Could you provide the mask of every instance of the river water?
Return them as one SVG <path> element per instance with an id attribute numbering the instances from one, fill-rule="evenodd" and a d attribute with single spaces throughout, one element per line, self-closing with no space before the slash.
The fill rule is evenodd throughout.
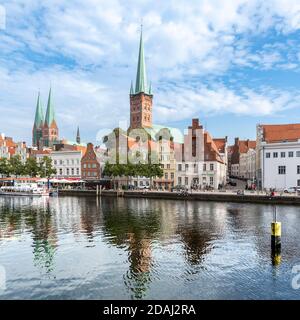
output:
<path id="1" fill-rule="evenodd" d="M 270 226 L 273 210 L 272 206 L 265 205 L 168 200 L 80 197 L 63 197 L 44 199 L 40 198 L 0 197 L 0 299 L 300 299 L 300 290 L 292 286 L 293 273 L 292 268 L 300 264 L 300 208 L 295 206 L 277 206 L 278 219 L 282 222 L 282 248 L 280 256 L 272 257 L 270 245 Z"/>

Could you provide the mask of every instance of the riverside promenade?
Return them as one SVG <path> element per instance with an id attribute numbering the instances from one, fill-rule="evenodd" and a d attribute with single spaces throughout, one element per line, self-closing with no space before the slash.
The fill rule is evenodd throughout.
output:
<path id="1" fill-rule="evenodd" d="M 274 204 L 295 205 L 300 206 L 300 196 L 288 194 L 276 194 L 272 196 L 262 193 L 247 191 L 242 194 L 238 194 L 232 191 L 209 191 L 201 192 L 197 191 L 189 192 L 185 194 L 181 194 L 177 192 L 162 191 L 138 190 L 140 191 L 107 190 L 103 190 L 97 194 L 97 190 L 73 190 L 65 189 L 59 191 L 59 196 L 93 196 L 101 197 L 99 196 L 109 197 L 142 198 L 176 200 L 186 200 L 224 202 L 254 203 L 269 204 Z"/>

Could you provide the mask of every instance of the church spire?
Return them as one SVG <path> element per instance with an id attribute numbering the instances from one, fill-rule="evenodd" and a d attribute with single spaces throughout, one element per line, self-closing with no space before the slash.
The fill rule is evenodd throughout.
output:
<path id="1" fill-rule="evenodd" d="M 38 94 L 36 109 L 35 116 L 34 126 L 37 128 L 41 127 L 43 125 L 44 117 L 43 111 L 40 99 L 40 91 Z"/>
<path id="2" fill-rule="evenodd" d="M 80 135 L 79 126 L 77 128 L 76 142 L 79 144 L 81 143 Z"/>
<path id="3" fill-rule="evenodd" d="M 134 94 L 133 83 L 131 80 L 130 94 L 131 95 L 133 95 Z"/>
<path id="4" fill-rule="evenodd" d="M 54 109 L 52 101 L 52 91 L 51 87 L 50 87 L 48 99 L 46 115 L 45 120 L 45 124 L 47 124 L 49 128 L 50 125 L 51 127 L 52 122 L 55 121 L 55 116 Z"/>
<path id="5" fill-rule="evenodd" d="M 135 94 L 142 92 L 148 94 L 148 89 L 147 80 L 146 69 L 144 53 L 143 36 L 142 27 L 141 29 L 140 42 L 139 49 L 139 53 L 137 70 L 136 83 L 135 90 Z"/>

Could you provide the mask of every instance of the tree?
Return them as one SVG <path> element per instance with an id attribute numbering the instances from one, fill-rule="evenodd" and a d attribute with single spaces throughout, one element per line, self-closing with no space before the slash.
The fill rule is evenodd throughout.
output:
<path id="1" fill-rule="evenodd" d="M 56 174 L 57 171 L 56 170 L 53 166 L 52 164 L 52 160 L 50 157 L 44 156 L 40 162 L 38 168 L 39 166 L 39 173 L 40 177 L 45 177 L 49 179 L 52 175 Z"/>
<path id="2" fill-rule="evenodd" d="M 7 159 L 8 158 L 1 158 L 0 161 L 0 174 L 6 176 L 6 177 L 10 175 L 11 172 L 10 171 L 11 168 Z"/>
<path id="3" fill-rule="evenodd" d="M 10 171 L 12 175 L 13 173 L 16 177 L 24 174 L 25 172 L 25 166 L 22 162 L 20 155 L 16 155 L 12 157 L 11 158 L 8 162 L 10 167 Z"/>
<path id="4" fill-rule="evenodd" d="M 25 173 L 31 177 L 36 177 L 39 173 L 39 166 L 36 160 L 36 158 L 31 157 L 27 159 L 25 165 Z"/>

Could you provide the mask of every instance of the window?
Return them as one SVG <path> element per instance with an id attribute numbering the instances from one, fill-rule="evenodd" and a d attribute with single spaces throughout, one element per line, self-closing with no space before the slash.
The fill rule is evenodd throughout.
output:
<path id="1" fill-rule="evenodd" d="M 281 152 L 281 158 L 285 158 L 286 157 L 286 153 L 285 152 Z"/>
<path id="2" fill-rule="evenodd" d="M 67 158 L 66 162 L 68 166 L 69 164 L 69 160 Z"/>
<path id="3" fill-rule="evenodd" d="M 188 177 L 185 177 L 185 185 L 188 185 Z"/>
<path id="4" fill-rule="evenodd" d="M 300 151 L 296 151 L 296 156 L 299 157 L 300 157 Z"/>
<path id="5" fill-rule="evenodd" d="M 174 180 L 174 173 L 171 173 L 171 179 Z"/>
<path id="6" fill-rule="evenodd" d="M 214 164 L 210 164 L 210 171 L 213 171 L 214 169 Z"/>
<path id="7" fill-rule="evenodd" d="M 67 171 L 67 175 L 69 175 L 69 168 L 67 168 L 66 173 Z"/>
<path id="8" fill-rule="evenodd" d="M 87 166 L 85 162 L 83 165 L 83 168 L 86 168 Z"/>
<path id="9" fill-rule="evenodd" d="M 297 186 L 300 187 L 300 180 L 297 180 Z"/>
<path id="10" fill-rule="evenodd" d="M 167 169 L 170 169 L 170 164 L 167 164 Z"/>
<path id="11" fill-rule="evenodd" d="M 297 174 L 300 174 L 300 165 L 297 165 Z"/>
<path id="12" fill-rule="evenodd" d="M 214 183 L 214 177 L 210 177 L 210 185 L 213 185 Z"/>
<path id="13" fill-rule="evenodd" d="M 143 186 L 143 181 L 140 181 L 140 186 Z"/>
<path id="14" fill-rule="evenodd" d="M 57 165 L 57 160 L 54 160 L 54 165 Z"/>
<path id="15" fill-rule="evenodd" d="M 74 159 L 72 159 L 72 165 L 74 165 Z"/>
<path id="16" fill-rule="evenodd" d="M 87 174 L 89 177 L 91 173 L 90 172 L 89 170 L 87 173 Z"/>
<path id="17" fill-rule="evenodd" d="M 189 165 L 187 164 L 185 164 L 185 170 L 188 171 L 189 167 Z"/>
<path id="18" fill-rule="evenodd" d="M 294 152 L 292 151 L 291 150 L 288 154 L 289 157 L 293 157 L 294 156 Z"/>
<path id="19" fill-rule="evenodd" d="M 165 173 L 165 178 L 167 181 L 168 177 L 168 173 Z"/>
<path id="20" fill-rule="evenodd" d="M 88 164 L 87 167 L 90 168 L 91 168 L 91 164 Z"/>
<path id="21" fill-rule="evenodd" d="M 79 175 L 79 168 L 77 168 L 76 171 L 76 175 Z"/>
<path id="22" fill-rule="evenodd" d="M 278 158 L 278 152 L 273 152 L 273 158 Z"/>
<path id="23" fill-rule="evenodd" d="M 266 154 L 266 158 L 270 158 L 271 155 L 270 152 L 267 152 Z"/>
<path id="24" fill-rule="evenodd" d="M 286 174 L 286 166 L 278 166 L 278 174 L 281 175 Z"/>
<path id="25" fill-rule="evenodd" d="M 63 175 L 63 171 L 61 167 L 59 170 L 59 175 Z"/>
<path id="26" fill-rule="evenodd" d="M 71 175 L 74 175 L 74 168 L 72 168 L 71 171 Z"/>
<path id="27" fill-rule="evenodd" d="M 178 171 L 182 171 L 182 164 L 178 164 Z"/>
<path id="28" fill-rule="evenodd" d="M 62 159 L 61 161 L 60 159 L 60 165 L 64 164 L 63 163 Z"/>
<path id="29" fill-rule="evenodd" d="M 182 178 L 180 177 L 178 177 L 178 183 L 180 186 L 182 182 Z"/>
<path id="30" fill-rule="evenodd" d="M 96 168 L 97 167 L 95 163 L 93 163 L 92 166 L 92 168 Z"/>
<path id="31" fill-rule="evenodd" d="M 204 175 L 203 180 L 203 184 L 206 184 L 206 177 Z"/>

